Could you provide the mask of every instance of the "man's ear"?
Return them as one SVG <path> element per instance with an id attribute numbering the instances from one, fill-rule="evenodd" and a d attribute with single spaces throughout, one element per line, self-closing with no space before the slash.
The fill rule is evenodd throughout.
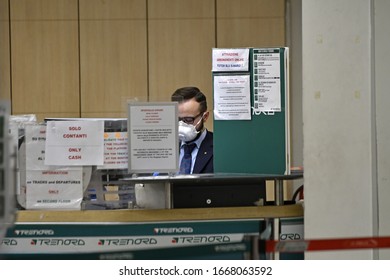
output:
<path id="1" fill-rule="evenodd" d="M 205 123 L 209 117 L 209 111 L 206 111 L 203 116 L 203 119 Z"/>

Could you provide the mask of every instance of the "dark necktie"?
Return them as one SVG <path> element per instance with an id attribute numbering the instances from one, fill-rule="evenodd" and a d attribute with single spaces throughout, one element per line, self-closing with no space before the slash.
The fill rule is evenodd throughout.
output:
<path id="1" fill-rule="evenodd" d="M 190 174 L 191 172 L 192 157 L 191 154 L 196 145 L 195 143 L 190 143 L 192 144 L 186 144 L 182 147 L 184 147 L 184 155 L 181 162 L 180 166 L 180 170 L 179 173 L 182 174 Z"/>

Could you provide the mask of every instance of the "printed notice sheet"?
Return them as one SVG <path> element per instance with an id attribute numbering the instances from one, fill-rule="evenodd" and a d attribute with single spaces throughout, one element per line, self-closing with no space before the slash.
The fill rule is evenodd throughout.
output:
<path id="1" fill-rule="evenodd" d="M 279 49 L 254 49 L 253 54 L 253 74 L 254 104 L 254 108 L 256 111 L 271 112 L 281 112 L 281 89 L 280 56 Z"/>
<path id="2" fill-rule="evenodd" d="M 80 209 L 82 198 L 82 167 L 52 166 L 45 165 L 46 125 L 27 125 L 25 130 L 26 154 L 26 209 Z"/>
<path id="3" fill-rule="evenodd" d="M 90 121 L 85 120 L 81 121 L 48 121 L 47 124 L 46 147 L 45 162 L 46 165 L 103 165 L 104 161 L 104 121 L 100 120 L 92 120 Z"/>
<path id="4" fill-rule="evenodd" d="M 156 172 L 176 172 L 178 169 L 178 135 L 177 112 L 177 102 L 146 103 L 141 102 L 139 103 L 129 103 L 128 115 L 129 149 L 129 158 L 128 162 L 129 166 L 129 172 L 141 173 Z"/>
<path id="5" fill-rule="evenodd" d="M 214 76 L 214 116 L 215 120 L 251 120 L 250 89 L 250 74 L 247 75 L 236 75 L 222 76 L 218 75 Z"/>
<path id="6" fill-rule="evenodd" d="M 234 49 L 222 49 L 214 48 L 212 51 L 212 72 L 222 72 L 249 71 L 249 48 L 242 49 L 238 48 Z"/>
<path id="7" fill-rule="evenodd" d="M 98 169 L 128 169 L 128 139 L 127 132 L 104 132 L 104 165 L 96 167 Z"/>

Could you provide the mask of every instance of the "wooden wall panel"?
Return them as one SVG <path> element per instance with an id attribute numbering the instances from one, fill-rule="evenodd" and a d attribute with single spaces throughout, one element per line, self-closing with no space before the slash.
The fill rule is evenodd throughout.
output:
<path id="1" fill-rule="evenodd" d="M 80 117 L 79 98 L 78 37 L 78 21 L 77 0 L 21 0 L 10 2 L 11 28 L 11 44 L 12 86 L 12 114 L 22 114 L 35 113 L 39 119 L 46 117 Z"/>
<path id="2" fill-rule="evenodd" d="M 146 0 L 112 0 L 108 1 L 80 0 L 80 48 L 81 90 L 81 107 L 82 117 L 127 117 L 127 101 L 136 98 L 143 101 L 147 101 L 147 51 L 146 28 Z"/>
<path id="3" fill-rule="evenodd" d="M 142 101 L 168 101 L 172 92 L 178 87 L 190 85 L 198 86 L 207 95 L 211 113 L 213 108 L 212 91 L 211 60 L 212 48 L 282 46 L 285 42 L 285 0 L 109 0 L 10 0 L 11 29 L 8 25 L 8 0 L 0 0 L 1 62 L 1 96 L 12 96 L 12 104 L 13 114 L 35 113 L 40 119 L 46 116 L 55 117 L 125 117 L 127 110 L 126 102 L 136 98 Z M 208 122 L 208 128 L 212 128 L 212 122 Z M 11 44 L 11 51 L 7 49 Z"/>
<path id="4" fill-rule="evenodd" d="M 240 47 L 264 47 L 285 46 L 285 0 L 244 0 L 240 1 L 232 0 L 217 0 L 217 48 Z"/>
<path id="5" fill-rule="evenodd" d="M 169 101 L 172 93 L 179 87 L 191 85 L 197 86 L 207 95 L 210 111 L 212 111 L 211 55 L 211 51 L 215 44 L 215 35 L 214 0 L 148 0 L 149 30 L 149 87 L 150 101 Z M 208 121 L 207 127 L 212 127 L 212 121 Z"/>
<path id="6" fill-rule="evenodd" d="M 0 50 L 0 99 L 10 100 L 11 95 L 10 82 L 10 59 L 9 36 L 9 11 L 8 0 L 0 0 L 0 43 L 1 41 Z"/>
<path id="7" fill-rule="evenodd" d="M 77 20 L 77 0 L 10 0 L 11 4 L 11 20 L 37 20 L 41 21 L 46 20 L 55 20 L 53 21 L 61 20 Z"/>

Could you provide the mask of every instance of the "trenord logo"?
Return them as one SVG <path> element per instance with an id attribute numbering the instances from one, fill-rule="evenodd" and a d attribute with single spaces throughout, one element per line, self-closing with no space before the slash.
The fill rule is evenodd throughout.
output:
<path id="1" fill-rule="evenodd" d="M 82 239 L 32 239 L 30 243 L 31 245 L 36 246 L 83 246 L 85 245 L 85 241 Z"/>
<path id="2" fill-rule="evenodd" d="M 301 234 L 295 233 L 287 233 L 285 234 L 280 234 L 280 240 L 299 240 L 303 238 L 299 235 Z"/>
<path id="3" fill-rule="evenodd" d="M 200 244 L 219 243 L 223 243 L 230 242 L 230 240 L 231 240 L 229 236 L 221 236 L 217 235 L 219 236 L 190 236 L 176 237 L 172 238 L 171 243 L 176 244 Z"/>
<path id="4" fill-rule="evenodd" d="M 192 233 L 194 232 L 193 228 L 189 227 L 174 227 L 170 228 L 154 228 L 154 233 L 157 234 L 164 234 L 181 233 Z"/>
<path id="5" fill-rule="evenodd" d="M 157 240 L 154 238 L 129 238 L 127 239 L 123 238 L 121 239 L 101 239 L 98 241 L 98 245 L 101 246 L 119 246 L 138 245 L 152 245 L 157 244 Z"/>
<path id="6" fill-rule="evenodd" d="M 18 244 L 17 240 L 13 239 L 10 239 L 6 238 L 2 240 L 1 245 L 8 246 L 14 246 L 18 245 Z"/>
<path id="7" fill-rule="evenodd" d="M 20 236 L 50 236 L 54 235 L 54 230 L 50 229 L 29 229 L 27 230 L 16 230 L 14 231 L 15 235 Z"/>

